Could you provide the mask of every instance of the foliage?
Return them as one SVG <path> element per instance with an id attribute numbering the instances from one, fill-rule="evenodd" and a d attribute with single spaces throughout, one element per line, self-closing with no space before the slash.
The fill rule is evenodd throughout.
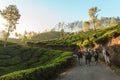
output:
<path id="1" fill-rule="evenodd" d="M 78 33 L 74 34 L 71 34 L 71 36 L 67 36 L 62 38 L 52 40 L 41 42 L 43 41 L 35 43 L 36 46 L 36 44 L 40 44 L 44 43 L 44 45 L 55 46 L 69 46 L 74 44 L 80 46 L 84 47 L 88 46 L 92 46 L 96 44 L 96 43 L 100 44 L 104 43 L 102 44 L 106 44 L 108 40 L 117 34 L 119 35 L 120 33 L 120 25 L 115 25 L 117 26 L 105 27 L 101 29 L 97 29 L 96 32 L 97 30 L 97 34 L 95 31 L 91 30 L 90 30 L 86 32 L 82 32 L 82 31 Z"/>
<path id="2" fill-rule="evenodd" d="M 55 39 L 61 37 L 61 33 L 59 32 L 53 31 L 48 32 L 38 33 L 35 35 L 34 34 L 30 41 L 42 41 Z"/>
<path id="3" fill-rule="evenodd" d="M 89 31 L 90 27 L 90 22 L 86 21 L 85 23 L 84 21 L 84 31 Z"/>
<path id="4" fill-rule="evenodd" d="M 3 17 L 7 22 L 6 27 L 5 25 L 6 28 L 5 35 L 4 39 L 5 38 L 4 42 L 5 40 L 4 47 L 6 47 L 6 43 L 8 38 L 10 34 L 10 32 L 14 31 L 15 28 L 16 30 L 16 26 L 18 19 L 19 21 L 20 16 L 19 11 L 16 6 L 17 5 L 10 5 L 7 7 L 2 11 L 1 10 L 1 14 Z"/>
<path id="5" fill-rule="evenodd" d="M 88 12 L 91 19 L 90 21 L 91 21 L 94 26 L 93 25 L 95 32 L 96 30 L 96 26 L 97 18 L 98 14 L 97 13 L 101 10 L 97 8 L 99 7 L 93 7 L 91 8 L 90 8 Z"/>
<path id="6" fill-rule="evenodd" d="M 30 41 L 32 37 L 36 35 L 36 33 L 34 32 L 29 32 L 25 31 L 23 35 L 19 33 L 15 33 L 15 36 L 19 38 L 22 42 L 24 42 L 25 45 L 29 39 Z"/>
<path id="7" fill-rule="evenodd" d="M 117 25 L 117 20 L 115 18 L 111 18 L 110 23 L 111 26 Z"/>
<path id="8" fill-rule="evenodd" d="M 41 48 L 34 47 L 34 48 L 26 46 L 19 45 L 11 43 L 8 43 L 9 45 L 6 49 L 0 46 L 0 63 L 1 61 L 0 68 L 0 80 L 31 80 L 39 80 L 39 79 L 43 80 L 47 80 L 52 77 L 53 77 L 52 74 L 56 75 L 56 73 L 60 71 L 60 70 L 64 68 L 69 64 L 67 63 L 71 64 L 70 60 L 72 60 L 72 52 L 65 52 L 57 50 L 49 50 Z M 2 44 L 2 42 L 0 42 L 1 46 Z"/>

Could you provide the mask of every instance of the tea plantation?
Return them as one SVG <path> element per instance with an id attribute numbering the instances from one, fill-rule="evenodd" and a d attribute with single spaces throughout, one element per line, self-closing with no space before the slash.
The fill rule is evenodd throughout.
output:
<path id="1" fill-rule="evenodd" d="M 72 52 L 65 52 L 57 50 L 49 50 L 40 48 L 24 46 L 19 45 L 11 43 L 8 43 L 8 46 L 5 48 L 3 48 L 3 45 L 1 41 L 0 43 L 0 80 L 48 80 L 59 72 L 63 69 L 69 64 L 71 63 L 72 59 Z"/>

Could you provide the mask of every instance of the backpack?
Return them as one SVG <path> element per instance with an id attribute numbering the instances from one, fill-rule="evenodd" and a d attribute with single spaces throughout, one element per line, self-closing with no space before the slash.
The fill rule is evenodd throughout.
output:
<path id="1" fill-rule="evenodd" d="M 88 57 L 91 57 L 92 55 L 89 51 L 88 53 Z"/>
<path id="2" fill-rule="evenodd" d="M 77 54 L 78 58 L 80 55 L 78 51 Z"/>
<path id="3" fill-rule="evenodd" d="M 94 56 L 97 56 L 97 54 L 98 53 L 94 52 Z"/>
<path id="4" fill-rule="evenodd" d="M 110 55 L 108 51 L 106 49 L 106 56 L 109 56 Z"/>
<path id="5" fill-rule="evenodd" d="M 94 56 L 97 56 L 99 54 L 96 52 L 94 52 Z"/>
<path id="6" fill-rule="evenodd" d="M 92 58 L 90 57 L 92 56 L 90 52 L 87 51 L 85 56 L 88 58 Z"/>
<path id="7" fill-rule="evenodd" d="M 81 57 L 81 55 L 78 51 L 77 53 L 77 56 L 80 57 Z"/>
<path id="8" fill-rule="evenodd" d="M 85 56 L 88 56 L 89 54 L 89 52 L 87 50 L 85 53 Z"/>

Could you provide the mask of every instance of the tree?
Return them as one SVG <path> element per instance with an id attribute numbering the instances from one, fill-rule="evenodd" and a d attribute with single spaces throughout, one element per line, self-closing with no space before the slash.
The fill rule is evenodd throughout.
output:
<path id="1" fill-rule="evenodd" d="M 59 31 L 60 29 L 61 35 L 61 37 L 65 36 L 65 28 L 66 26 L 64 22 L 59 22 L 57 25 Z"/>
<path id="2" fill-rule="evenodd" d="M 68 26 L 71 30 L 71 34 L 74 28 L 75 24 L 74 22 L 73 22 L 69 24 L 68 25 Z"/>
<path id="3" fill-rule="evenodd" d="M 35 34 L 35 32 L 29 32 L 25 31 L 23 35 L 19 33 L 15 33 L 15 36 L 19 38 L 19 40 L 20 38 L 22 42 L 23 41 L 25 45 L 29 39 L 30 41 L 31 39 Z"/>
<path id="4" fill-rule="evenodd" d="M 82 30 L 83 26 L 83 21 L 79 21 L 81 22 L 78 22 L 77 27 L 78 25 L 78 30 Z"/>
<path id="5" fill-rule="evenodd" d="M 110 26 L 110 18 L 107 18 L 106 16 L 106 26 Z"/>
<path id="6" fill-rule="evenodd" d="M 65 23 L 63 22 L 59 22 L 57 25 L 59 31 L 60 31 L 65 28 Z"/>
<path id="7" fill-rule="evenodd" d="M 11 32 L 15 31 L 13 30 L 16 29 L 16 24 L 19 24 L 17 22 L 20 18 L 19 10 L 17 9 L 16 5 L 10 5 L 7 7 L 2 11 L 0 11 L 0 12 L 2 16 L 7 22 L 6 26 L 5 24 L 6 30 L 5 31 L 6 33 L 4 41 L 4 47 L 6 47 L 6 43 L 8 38 L 10 34 L 10 32 Z"/>
<path id="8" fill-rule="evenodd" d="M 101 20 L 97 20 L 96 23 L 96 28 L 98 29 L 102 27 L 102 24 Z"/>
<path id="9" fill-rule="evenodd" d="M 51 32 L 55 32 L 55 27 L 50 30 Z"/>
<path id="10" fill-rule="evenodd" d="M 115 18 L 111 18 L 110 21 L 110 25 L 113 26 L 117 24 L 117 22 Z"/>
<path id="11" fill-rule="evenodd" d="M 16 32 L 15 34 L 15 38 L 16 37 L 20 39 L 22 38 L 22 34 Z"/>
<path id="12" fill-rule="evenodd" d="M 106 21 L 106 17 L 101 17 L 101 25 L 103 26 L 107 26 Z"/>
<path id="13" fill-rule="evenodd" d="M 101 10 L 96 7 L 93 7 L 89 9 L 89 12 L 88 12 L 91 19 L 92 20 L 90 20 L 93 25 L 95 32 L 96 30 L 95 22 L 96 24 L 98 14 L 97 13 Z"/>
<path id="14" fill-rule="evenodd" d="M 64 37 L 65 36 L 65 32 L 64 29 L 61 29 L 61 37 Z"/>
<path id="15" fill-rule="evenodd" d="M 2 30 L 0 33 L 0 37 L 3 39 L 5 39 L 5 38 L 7 34 L 5 30 Z"/>
<path id="16" fill-rule="evenodd" d="M 84 30 L 85 32 L 89 30 L 90 28 L 90 22 L 86 21 L 84 23 Z"/>

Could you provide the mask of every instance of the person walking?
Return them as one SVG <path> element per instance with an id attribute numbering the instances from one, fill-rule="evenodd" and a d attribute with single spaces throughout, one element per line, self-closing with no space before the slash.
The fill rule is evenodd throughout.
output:
<path id="1" fill-rule="evenodd" d="M 80 64 L 82 63 L 83 53 L 82 54 L 81 50 L 78 50 L 77 54 L 78 58 L 79 65 Z"/>
<path id="2" fill-rule="evenodd" d="M 85 56 L 85 63 L 89 65 L 90 65 L 91 61 L 91 54 L 88 50 L 87 48 L 84 54 Z"/>
<path id="3" fill-rule="evenodd" d="M 91 63 L 93 59 L 92 58 L 94 53 L 93 49 L 91 49 L 89 50 L 90 54 L 90 61 Z"/>
<path id="4" fill-rule="evenodd" d="M 99 54 L 96 49 L 94 49 L 93 55 L 95 62 L 96 65 L 98 62 L 98 60 Z"/>
<path id="5" fill-rule="evenodd" d="M 111 65 L 109 57 L 110 55 L 108 51 L 103 47 L 102 54 L 103 52 L 104 59 L 107 65 L 108 64 L 110 67 Z"/>

